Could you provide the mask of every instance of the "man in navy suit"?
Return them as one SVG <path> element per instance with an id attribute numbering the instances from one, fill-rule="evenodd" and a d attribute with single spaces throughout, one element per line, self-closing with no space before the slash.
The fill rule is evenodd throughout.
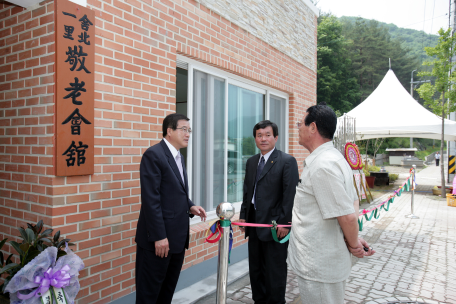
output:
<path id="1" fill-rule="evenodd" d="M 140 166 L 141 206 L 135 240 L 137 244 L 136 267 L 136 304 L 167 304 L 171 302 L 184 260 L 185 252 L 189 244 L 189 217 L 196 215 L 200 216 L 202 221 L 206 219 L 206 211 L 200 206 L 195 206 L 189 198 L 187 174 L 183 158 L 178 149 L 188 147 L 191 130 L 188 117 L 181 114 L 170 114 L 163 120 L 163 141 L 147 149 L 142 158 Z"/>
<path id="2" fill-rule="evenodd" d="M 295 158 L 275 148 L 278 137 L 278 125 L 266 119 L 256 124 L 253 129 L 253 134 L 257 147 L 262 152 L 249 158 L 246 164 L 246 170 L 244 184 L 244 194 L 240 214 L 240 222 L 271 224 L 274 219 L 279 224 L 287 224 L 291 222 L 294 199 L 299 178 L 297 162 Z M 252 293 L 252 298 L 256 304 L 285 304 L 285 297 L 287 273 L 287 265 L 286 261 L 287 255 L 288 241 L 282 244 L 274 241 L 269 228 L 260 228 L 249 227 L 240 229 L 249 237 L 248 245 L 249 257 L 249 270 Z M 289 232 L 289 228 L 280 227 L 276 230 L 278 238 L 284 238 Z"/>

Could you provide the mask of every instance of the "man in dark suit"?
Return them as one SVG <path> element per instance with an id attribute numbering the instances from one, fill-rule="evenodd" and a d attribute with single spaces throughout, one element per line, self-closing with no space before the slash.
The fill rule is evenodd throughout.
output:
<path id="1" fill-rule="evenodd" d="M 206 219 L 205 210 L 199 206 L 195 206 L 188 196 L 188 181 L 184 161 L 179 149 L 187 147 L 191 131 L 189 120 L 184 114 L 170 114 L 163 120 L 163 141 L 147 149 L 142 158 L 140 166 L 141 206 L 135 240 L 137 244 L 136 267 L 136 304 L 148 303 L 146 304 L 166 304 L 171 302 L 184 260 L 185 252 L 189 244 L 189 217 L 196 215 L 200 216 L 202 221 Z"/>
<path id="2" fill-rule="evenodd" d="M 274 219 L 279 224 L 289 224 L 291 220 L 294 199 L 299 178 L 298 167 L 295 158 L 274 148 L 278 138 L 278 126 L 266 119 L 254 125 L 253 133 L 257 147 L 260 149 L 261 153 L 249 158 L 246 164 L 246 170 L 244 184 L 244 192 L 240 215 L 240 222 L 271 224 Z M 249 239 L 248 243 L 249 257 L 249 269 L 252 292 L 252 298 L 256 304 L 285 304 L 285 296 L 287 272 L 287 262 L 286 264 L 288 242 L 281 244 L 273 240 L 270 228 L 253 228 L 247 227 L 241 229 Z M 277 228 L 277 236 L 283 239 L 289 232 L 289 228 Z"/>

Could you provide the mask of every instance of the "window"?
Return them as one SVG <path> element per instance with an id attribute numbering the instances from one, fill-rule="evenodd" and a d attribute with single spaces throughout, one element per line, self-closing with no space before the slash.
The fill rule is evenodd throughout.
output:
<path id="1" fill-rule="evenodd" d="M 245 166 L 247 159 L 260 152 L 256 146 L 253 134 L 253 128 L 257 122 L 264 120 L 264 95 L 260 93 L 255 92 L 230 84 L 228 96 L 228 141 L 227 145 L 228 153 L 231 152 L 234 157 L 230 158 L 228 154 L 228 168 L 233 168 L 231 174 L 228 169 L 227 188 L 228 197 L 227 201 L 232 203 L 242 201 L 243 193 L 243 183 L 245 172 Z"/>
<path id="2" fill-rule="evenodd" d="M 202 206 L 208 211 L 214 209 L 219 203 L 224 201 L 224 195 L 225 157 L 224 153 L 225 149 L 225 116 L 223 111 L 225 102 L 225 81 L 214 76 L 194 69 L 193 78 L 194 87 L 193 92 L 193 114 L 190 121 L 193 129 L 191 145 L 192 153 L 192 198 L 194 203 Z"/>
<path id="3" fill-rule="evenodd" d="M 202 64 L 179 55 L 179 62 L 188 62 L 188 70 L 179 67 L 178 74 L 188 75 L 188 79 L 178 75 L 177 96 L 177 102 L 186 95 L 185 112 L 188 114 L 193 131 L 187 153 L 187 169 L 189 176 L 190 195 L 194 203 L 202 206 L 209 212 L 215 209 L 218 204 L 226 201 L 234 203 L 237 212 L 243 197 L 243 185 L 246 161 L 252 156 L 260 152 L 253 138 L 253 128 L 256 123 L 268 118 L 279 126 L 279 140 L 276 147 L 283 151 L 287 152 L 288 122 L 288 96 L 281 92 L 273 90 L 242 78 Z M 181 105 L 177 111 L 184 111 Z M 188 81 L 188 85 L 184 85 L 183 81 Z"/>
<path id="4" fill-rule="evenodd" d="M 287 130 L 286 125 L 287 127 L 286 120 L 287 119 L 283 119 L 288 116 L 286 109 L 286 99 L 270 95 L 269 102 L 269 119 L 273 122 L 277 124 L 279 132 L 279 136 L 278 140 L 276 144 L 276 148 L 280 150 L 285 151 L 286 145 Z"/>

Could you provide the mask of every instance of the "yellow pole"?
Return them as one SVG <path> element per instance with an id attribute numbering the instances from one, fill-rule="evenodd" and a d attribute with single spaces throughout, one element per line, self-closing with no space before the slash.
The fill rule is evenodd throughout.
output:
<path id="1" fill-rule="evenodd" d="M 354 175 L 353 176 L 353 180 L 356 191 L 359 199 L 359 201 L 361 201 L 361 197 L 358 190 L 358 185 L 357 187 L 356 181 Z"/>

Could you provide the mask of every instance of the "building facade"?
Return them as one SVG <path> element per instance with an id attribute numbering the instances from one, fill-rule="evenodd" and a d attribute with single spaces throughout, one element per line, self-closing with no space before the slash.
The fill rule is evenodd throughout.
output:
<path id="1" fill-rule="evenodd" d="M 257 152 L 252 134 L 253 127 L 259 120 L 270 119 L 279 125 L 278 148 L 295 156 L 301 169 L 306 152 L 298 143 L 296 124 L 308 107 L 316 103 L 316 53 L 318 12 L 309 0 L 89 0 L 73 7 L 85 6 L 94 12 L 95 43 L 94 86 L 94 174 L 71 176 L 56 176 L 55 166 L 56 118 L 56 2 L 67 0 L 21 1 L 0 2 L 0 238 L 18 239 L 17 227 L 43 220 L 46 226 L 56 230 L 76 244 L 72 249 L 84 260 L 85 268 L 80 274 L 81 288 L 77 298 L 79 304 L 116 302 L 135 291 L 134 274 L 136 246 L 134 239 L 140 206 L 139 165 L 143 151 L 162 140 L 161 123 L 166 115 L 176 112 L 188 115 L 193 131 L 189 147 L 182 153 L 186 159 L 191 197 L 194 203 L 204 207 L 211 218 L 215 218 L 215 207 L 221 202 L 232 202 L 238 212 L 241 201 L 245 161 Z M 183 270 L 191 277 L 191 267 L 215 261 L 218 247 L 204 242 L 207 225 L 192 218 L 190 248 L 186 254 Z M 234 247 L 242 247 L 246 242 L 236 227 Z M 16 253 L 11 246 L 5 244 L 3 252 Z"/>

